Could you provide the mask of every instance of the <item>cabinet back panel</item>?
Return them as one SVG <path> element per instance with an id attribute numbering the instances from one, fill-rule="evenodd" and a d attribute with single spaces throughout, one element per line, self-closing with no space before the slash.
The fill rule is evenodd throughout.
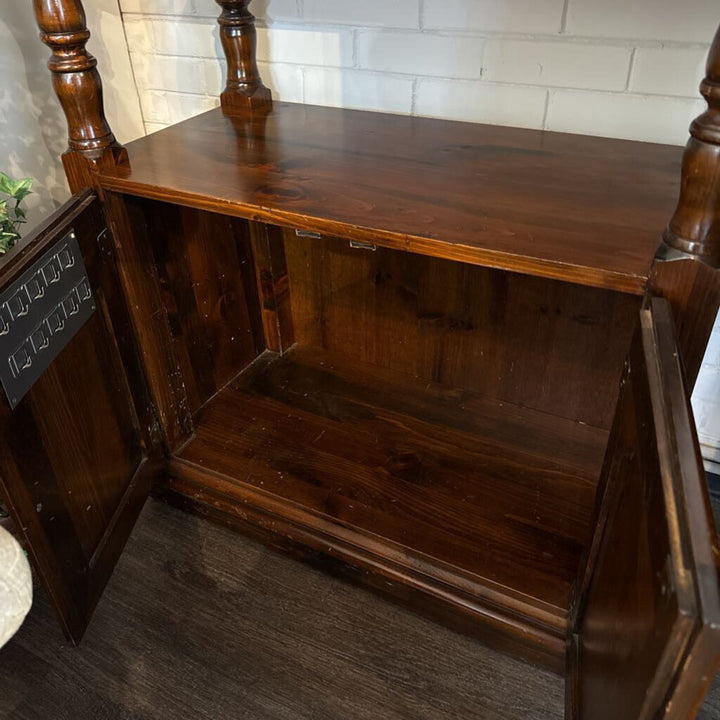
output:
<path id="1" fill-rule="evenodd" d="M 610 427 L 617 396 L 620 375 L 639 309 L 639 297 L 381 248 L 375 251 L 350 248 L 347 242 L 336 238 L 302 238 L 286 230 L 285 246 L 296 342 L 438 382 L 483 393 L 491 397 L 603 428 Z"/>
<path id="2" fill-rule="evenodd" d="M 149 233 L 177 354 L 182 370 L 191 411 L 195 411 L 257 356 L 265 347 L 247 222 L 230 217 L 169 204 L 148 202 L 145 208 Z"/>

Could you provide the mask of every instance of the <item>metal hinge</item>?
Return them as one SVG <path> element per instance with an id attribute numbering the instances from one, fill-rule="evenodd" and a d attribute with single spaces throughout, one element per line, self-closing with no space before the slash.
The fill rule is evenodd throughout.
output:
<path id="1" fill-rule="evenodd" d="M 365 250 L 376 251 L 377 249 L 376 245 L 372 243 L 354 240 L 351 240 L 349 243 L 351 248 L 356 249 L 361 249 Z"/>

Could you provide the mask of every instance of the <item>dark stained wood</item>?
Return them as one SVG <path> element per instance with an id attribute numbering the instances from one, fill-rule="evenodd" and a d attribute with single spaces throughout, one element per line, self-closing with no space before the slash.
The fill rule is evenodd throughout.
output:
<path id="1" fill-rule="evenodd" d="M 479 620 L 505 629 L 506 634 L 544 651 L 556 666 L 562 655 L 570 588 L 589 529 L 589 519 L 607 435 L 604 431 L 492 400 L 476 394 L 410 378 L 320 352 L 295 348 L 281 358 L 268 352 L 195 416 L 196 435 L 170 463 L 171 489 L 206 502 L 255 523 L 446 600 L 451 605 L 475 609 Z"/>
<path id="2" fill-rule="evenodd" d="M 699 87 L 708 104 L 708 109 L 690 125 L 690 137 L 684 153 L 681 180 L 681 192 L 676 210 L 663 236 L 663 241 L 651 273 L 650 295 L 665 297 L 671 304 L 678 333 L 678 342 L 690 391 L 694 386 L 720 303 L 720 277 L 716 270 L 720 262 L 720 27 L 708 55 L 706 76 Z"/>
<path id="3" fill-rule="evenodd" d="M 479 392 L 497 399 L 604 428 L 611 426 L 623 362 L 636 324 L 640 297 L 522 275 L 383 248 L 372 251 L 352 248 L 339 238 L 302 238 L 286 230 L 285 241 L 295 342 L 432 381 Z"/>
<path id="4" fill-rule="evenodd" d="M 148 224 L 148 238 L 158 270 L 163 302 L 166 309 L 190 410 L 194 412 L 266 348 L 261 327 L 259 302 L 247 223 L 230 217 L 165 204 L 151 203 L 143 211 Z"/>
<path id="5" fill-rule="evenodd" d="M 118 318 L 114 286 L 108 298 L 103 287 L 113 270 L 102 259 L 96 244 L 104 223 L 98 200 L 87 192 L 67 203 L 39 230 L 10 255 L 0 270 L 0 290 L 4 288 L 71 227 L 76 231 L 98 307 L 93 315 L 12 412 L 3 395 L 0 407 L 0 483 L 15 524 L 54 603 L 66 634 L 75 644 L 79 641 L 149 490 L 151 475 L 157 469 L 144 458 L 155 449 L 144 444 L 153 440 L 146 428 L 141 428 L 131 399 L 130 386 L 113 333 L 112 316 Z"/>
<path id="6" fill-rule="evenodd" d="M 718 545 L 689 400 L 677 351 L 670 308 L 665 301 L 657 299 L 641 315 L 642 326 L 632 346 L 602 484 L 604 497 L 586 571 L 580 576 L 579 599 L 574 616 L 567 716 L 584 720 L 594 718 L 694 718 L 720 663 L 720 603 L 717 561 Z"/>
<path id="7" fill-rule="evenodd" d="M 660 234 L 676 200 L 679 148 L 623 141 L 283 103 L 276 103 L 273 113 L 227 117 L 220 108 L 129 144 L 131 166 L 102 171 L 102 185 L 111 189 L 220 212 L 472 263 L 642 294 Z"/>
<path id="8" fill-rule="evenodd" d="M 263 85 L 256 61 L 256 49 L 257 41 L 254 17 L 248 9 L 250 0 L 215 0 L 223 8 L 218 20 L 220 28 L 220 38 L 227 63 L 227 75 L 226 86 L 221 95 L 221 105 L 223 112 L 231 114 L 237 111 L 250 110 L 268 112 L 272 107 L 272 96 L 270 90 Z"/>
<path id="9" fill-rule="evenodd" d="M 103 197 L 110 238 L 108 250 L 115 258 L 132 323 L 132 331 L 141 351 L 144 373 L 157 417 L 160 432 L 167 451 L 176 448 L 192 433 L 192 417 L 181 368 L 175 350 L 166 309 L 163 303 L 157 269 L 153 257 L 147 223 L 141 203 L 135 199 L 106 191 Z"/>
<path id="10" fill-rule="evenodd" d="M 293 320 L 289 289 L 289 282 L 282 231 L 277 227 L 254 222 L 249 224 L 256 275 L 256 280 L 260 295 L 261 313 L 266 348 L 276 352 L 283 352 L 292 346 L 295 341 L 294 336 Z"/>
<path id="11" fill-rule="evenodd" d="M 491 720 L 562 720 L 562 678 L 502 654 L 345 583 L 266 549 L 226 530 L 151 500 L 146 505 L 80 649 L 61 647 L 50 607 L 40 592 L 21 631 L 0 652 L 0 685 L 3 691 L 2 717 L 14 720 L 143 720 L 167 718 L 178 720 L 222 720 L 245 717 L 254 720 Z"/>
<path id="12" fill-rule="evenodd" d="M 720 26 L 709 52 L 705 75 L 699 89 L 709 106 L 690 126 L 690 137 L 683 158 L 681 186 L 681 192 L 677 208 L 662 238 L 668 247 L 690 254 L 714 267 L 720 265 L 720 158 Z"/>
<path id="13" fill-rule="evenodd" d="M 85 46 L 90 37 L 81 0 L 33 0 L 35 13 L 42 41 L 53 51 L 48 66 L 52 73 L 53 85 L 68 122 L 69 147 L 62 159 L 72 193 L 84 187 L 97 185 L 97 169 L 127 163 L 127 153 L 116 140 L 104 116 L 102 82 L 98 72 L 96 59 L 86 51 Z"/>
<path id="14" fill-rule="evenodd" d="M 678 346 L 682 356 L 685 376 L 691 393 L 702 364 L 708 342 L 710 338 L 720 304 L 720 274 L 718 270 L 695 258 L 685 255 L 656 260 L 652 269 L 649 296 L 664 297 L 671 305 L 678 335 Z"/>

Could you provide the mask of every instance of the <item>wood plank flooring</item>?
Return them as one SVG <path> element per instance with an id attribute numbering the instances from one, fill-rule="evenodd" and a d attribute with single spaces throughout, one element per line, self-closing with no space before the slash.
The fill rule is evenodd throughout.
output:
<path id="1" fill-rule="evenodd" d="M 268 550 L 229 531 L 151 500 L 146 506 L 79 650 L 65 644 L 46 598 L 38 591 L 34 607 L 21 630 L 0 653 L 0 717 L 15 720 L 193 719 L 314 720 L 498 719 L 553 720 L 562 718 L 563 682 L 559 677 L 494 651 L 377 597 Z"/>
<path id="2" fill-rule="evenodd" d="M 275 553 L 232 532 L 151 500 L 146 506 L 79 650 L 64 643 L 51 607 L 41 591 L 37 590 L 34 606 L 19 633 L 0 652 L 0 718 L 10 720 L 290 720 L 466 720 L 560 720 L 563 716 L 563 679 L 492 650 L 366 592 Z M 720 720 L 720 688 L 716 682 L 699 717 L 703 720 Z"/>

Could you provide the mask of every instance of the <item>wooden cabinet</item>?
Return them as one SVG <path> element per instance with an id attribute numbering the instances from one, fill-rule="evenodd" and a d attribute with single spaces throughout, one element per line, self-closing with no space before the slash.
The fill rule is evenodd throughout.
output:
<path id="1" fill-rule="evenodd" d="M 355 580 L 513 653 L 568 674 L 568 717 L 692 718 L 718 665 L 717 542 L 688 398 L 720 299 L 717 277 L 717 122 L 713 90 L 706 91 L 711 109 L 697 121 L 685 156 L 680 203 L 657 255 L 659 236 L 675 204 L 681 152 L 664 146 L 271 102 L 256 73 L 248 2 L 224 0 L 221 27 L 231 76 L 220 108 L 120 148 L 105 124 L 79 3 L 66 0 L 64 15 L 51 3 L 35 2 L 72 132 L 66 167 L 77 196 L 0 268 L 0 292 L 5 292 L 72 230 L 78 238 L 96 309 L 14 409 L 3 404 L 0 429 L 2 488 L 69 637 L 78 642 L 148 492 L 318 564 L 341 563 Z M 712 50 L 705 90 L 719 81 L 720 49 Z"/>

